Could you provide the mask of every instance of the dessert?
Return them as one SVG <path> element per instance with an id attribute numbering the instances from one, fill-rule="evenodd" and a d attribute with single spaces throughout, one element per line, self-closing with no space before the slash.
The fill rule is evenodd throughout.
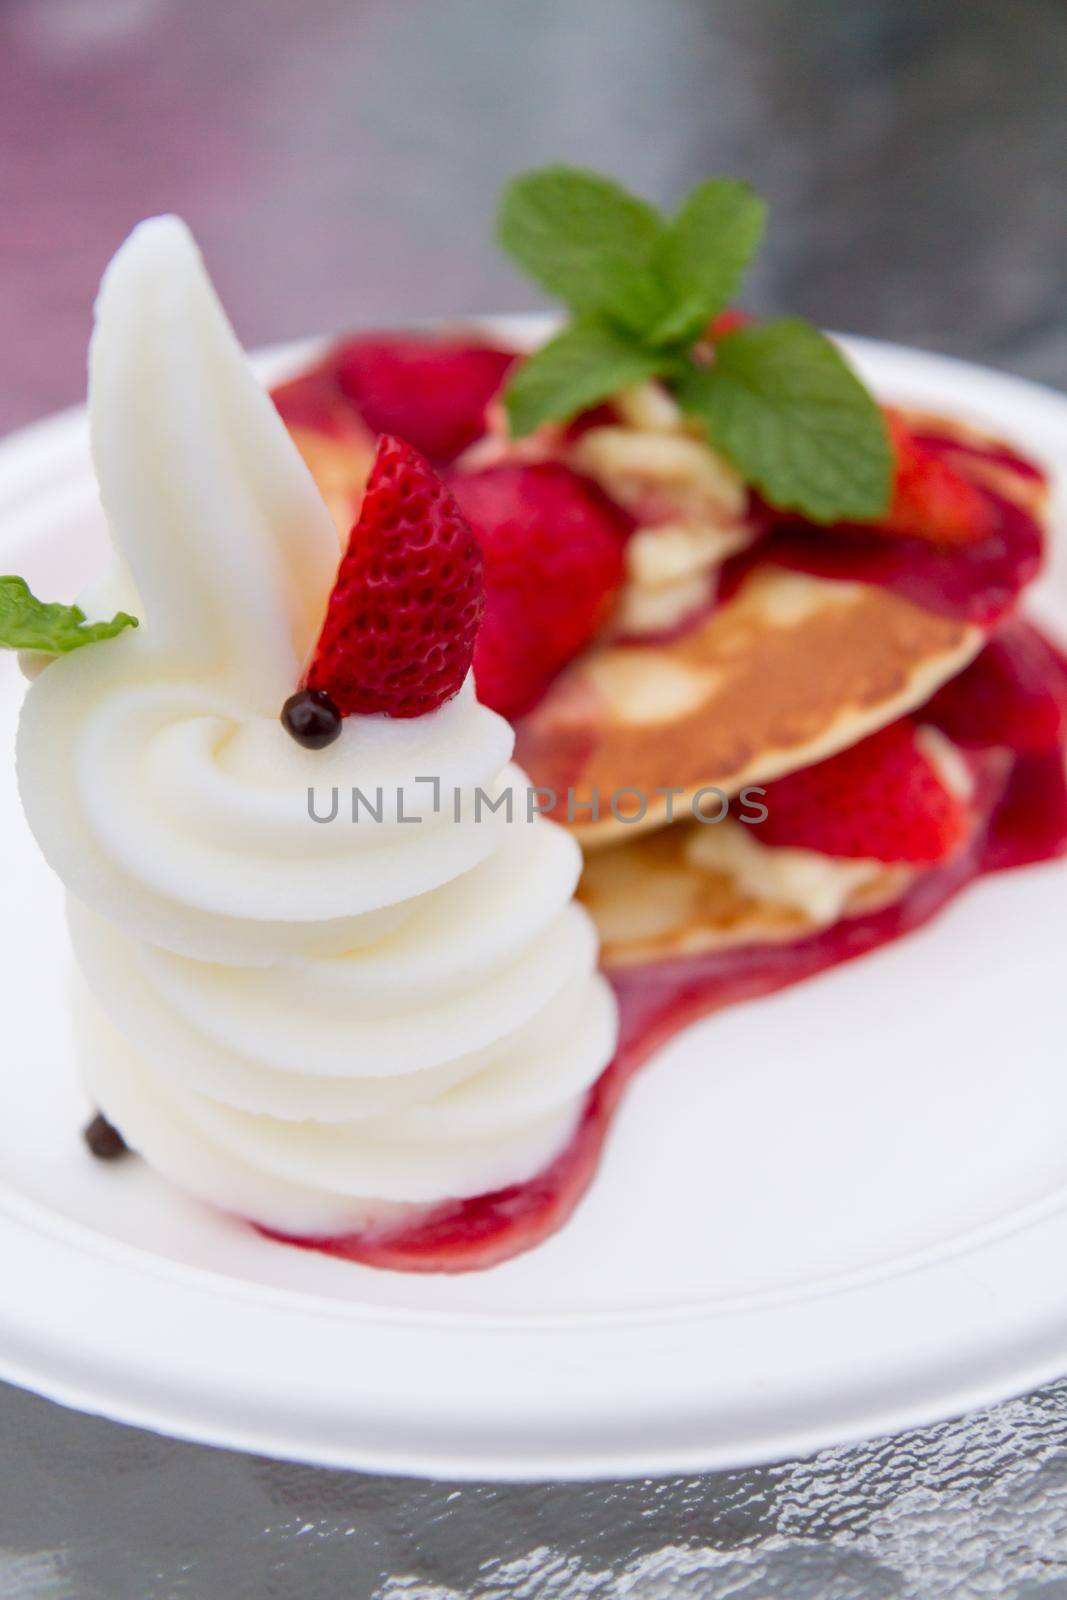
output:
<path id="1" fill-rule="evenodd" d="M 776 990 L 917 929 L 976 876 L 1067 851 L 1067 663 L 1018 608 L 1044 554 L 1047 481 L 1021 451 L 956 421 L 877 405 L 828 338 L 792 319 L 759 323 L 730 304 L 763 229 L 763 208 L 744 185 L 709 179 L 669 221 L 605 180 L 559 167 L 516 180 L 502 206 L 500 240 L 572 314 L 535 353 L 503 348 L 473 329 L 347 338 L 265 397 L 253 381 L 180 224 L 161 218 L 134 233 L 104 280 L 91 364 L 93 448 L 118 560 L 81 609 L 41 606 L 12 579 L 0 594 L 0 641 L 39 653 L 19 736 L 20 779 L 30 826 L 69 890 L 89 1085 L 107 1128 L 182 1186 L 289 1242 L 394 1270 L 454 1271 L 487 1266 L 535 1245 L 562 1224 L 589 1184 L 627 1081 L 661 1041 L 695 1016 Z"/>
<path id="2" fill-rule="evenodd" d="M 115 567 L 85 604 L 102 615 L 121 605 L 142 624 L 51 660 L 28 690 L 17 746 L 22 799 L 39 844 L 68 887 L 70 926 L 81 976 L 86 1082 L 97 1106 L 127 1144 L 187 1190 L 276 1232 L 302 1237 L 391 1228 L 412 1209 L 494 1190 L 538 1174 L 570 1139 L 589 1087 L 613 1055 L 617 1019 L 588 916 L 571 901 L 581 862 L 577 844 L 550 821 L 477 803 L 524 791 L 506 722 L 476 701 L 469 668 L 481 599 L 481 555 L 447 490 L 408 446 L 384 440 L 361 527 L 338 573 L 339 541 L 323 502 L 227 325 L 184 226 L 166 217 L 142 224 L 115 258 L 102 287 L 91 354 L 90 413 L 94 458 L 116 553 Z M 345 715 L 329 744 L 299 742 L 278 716 L 302 680 Z M 379 815 L 320 823 L 334 795 L 358 792 Z M 429 592 L 410 576 L 431 567 Z M 416 647 L 395 667 L 413 627 Z"/>

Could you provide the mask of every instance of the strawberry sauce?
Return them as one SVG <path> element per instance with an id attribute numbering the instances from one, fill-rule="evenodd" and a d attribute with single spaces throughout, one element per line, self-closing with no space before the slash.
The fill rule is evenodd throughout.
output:
<path id="1" fill-rule="evenodd" d="M 767 560 L 823 578 L 858 581 L 886 587 L 929 610 L 991 628 L 1006 615 L 1042 565 L 1043 536 L 1039 521 L 1022 506 L 995 491 L 980 475 L 992 468 L 1039 488 L 1044 476 L 1034 464 L 1002 448 L 973 444 L 925 433 L 921 443 L 977 482 L 989 509 L 989 532 L 981 539 L 947 548 L 916 537 L 887 536 L 860 526 L 814 527 L 797 520 L 775 521 L 771 512 L 769 531 L 753 546 L 724 565 L 719 597 L 727 598 L 753 566 Z"/>
<path id="2" fill-rule="evenodd" d="M 1064 730 L 1067 719 L 1067 660 L 1031 626 L 1012 620 L 943 698 L 936 695 L 920 719 L 940 725 L 958 744 L 974 752 L 981 772 L 977 808 L 982 816 L 967 850 L 948 864 L 922 873 L 898 902 L 873 914 L 845 919 L 796 943 L 732 949 L 625 969 L 611 975 L 620 1006 L 620 1039 L 616 1057 L 590 1091 L 572 1141 L 538 1178 L 483 1196 L 436 1205 L 398 1227 L 325 1238 L 283 1240 L 348 1260 L 400 1271 L 455 1272 L 485 1268 L 536 1246 L 564 1223 L 592 1180 L 614 1115 L 630 1079 L 661 1044 L 690 1022 L 725 1007 L 773 993 L 844 962 L 863 956 L 923 925 L 968 884 L 989 873 L 1067 854 L 1067 782 L 1064 775 Z"/>

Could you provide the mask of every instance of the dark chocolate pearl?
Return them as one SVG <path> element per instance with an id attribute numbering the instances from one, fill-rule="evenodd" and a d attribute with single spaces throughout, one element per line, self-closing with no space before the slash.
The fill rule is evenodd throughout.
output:
<path id="1" fill-rule="evenodd" d="M 104 1161 L 114 1161 L 127 1153 L 128 1148 L 120 1132 L 110 1124 L 103 1115 L 99 1114 L 85 1127 L 83 1136 L 88 1149 L 95 1158 Z"/>
<path id="2" fill-rule="evenodd" d="M 340 734 L 342 725 L 341 715 L 333 701 L 325 691 L 314 689 L 303 689 L 290 696 L 282 707 L 281 720 L 283 725 L 296 742 L 308 749 L 321 749 L 335 741 Z"/>

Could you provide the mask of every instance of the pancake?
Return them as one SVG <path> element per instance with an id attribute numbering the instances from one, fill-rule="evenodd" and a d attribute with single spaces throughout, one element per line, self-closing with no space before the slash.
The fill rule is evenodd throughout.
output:
<path id="1" fill-rule="evenodd" d="M 988 626 L 932 608 L 892 587 L 793 570 L 775 563 L 772 554 L 753 565 L 735 591 L 682 631 L 660 640 L 603 639 L 566 667 L 537 707 L 517 724 L 517 757 L 537 785 L 560 796 L 552 815 L 571 829 L 587 851 L 618 844 L 690 814 L 694 798 L 705 787 L 730 794 L 825 759 L 920 706 L 973 659 L 988 636 Z M 1000 442 L 954 421 L 910 411 L 909 427 L 960 451 L 960 464 L 971 478 L 1040 522 L 1048 495 L 1044 476 Z"/>
<path id="2" fill-rule="evenodd" d="M 877 910 L 903 895 L 913 878 L 911 869 L 874 862 L 846 862 L 762 846 L 734 819 L 711 826 L 692 820 L 702 789 L 730 795 L 826 759 L 921 706 L 979 653 L 990 631 L 982 623 L 929 608 L 917 598 L 881 584 L 824 577 L 776 563 L 772 556 L 757 561 L 730 594 L 672 636 L 619 637 L 630 616 L 650 616 L 672 586 L 625 592 L 611 631 L 567 666 L 541 702 L 517 724 L 517 758 L 543 793 L 539 803 L 576 836 L 587 854 L 579 895 L 599 927 L 603 965 L 610 970 L 709 951 L 796 941 L 837 920 Z M 614 427 L 588 433 L 570 453 L 570 465 L 597 478 L 604 490 L 631 506 L 648 549 L 634 547 L 637 576 L 663 549 L 672 579 L 710 542 L 723 558 L 751 541 L 742 500 L 731 494 L 730 469 L 708 452 L 709 471 L 681 485 L 674 457 L 664 453 L 666 485 L 682 514 L 664 527 L 662 512 L 642 530 L 640 468 L 649 471 L 649 433 L 633 460 L 635 484 L 609 473 L 631 465 L 625 429 Z M 911 410 L 904 415 L 912 431 L 946 444 L 968 476 L 1041 522 L 1047 496 L 1045 477 L 999 441 L 957 422 Z M 372 453 L 372 438 L 353 427 L 345 437 L 298 425 L 291 429 L 345 536 L 359 503 Z M 629 423 L 655 433 L 662 420 L 634 416 Z M 706 795 L 702 806 L 712 816 L 722 811 L 718 795 Z M 672 443 L 674 456 L 693 445 Z"/>
<path id="3" fill-rule="evenodd" d="M 588 856 L 578 896 L 595 920 L 601 941 L 601 963 L 607 970 L 754 944 L 763 945 L 796 941 L 842 918 L 874 911 L 900 897 L 913 879 L 911 869 L 874 862 L 831 862 L 805 851 L 768 850 L 747 836 L 744 824 L 730 820 L 712 825 L 689 822 L 665 828 Z M 748 857 L 763 858 L 754 872 Z"/>
<path id="4" fill-rule="evenodd" d="M 915 877 L 911 868 L 874 862 L 837 861 L 808 852 L 765 847 L 733 818 L 711 826 L 692 820 L 689 806 L 702 786 L 730 794 L 822 760 L 922 705 L 977 654 L 989 633 L 985 627 L 939 614 L 886 587 L 816 577 L 770 564 L 758 565 L 730 598 L 687 631 L 663 643 L 604 642 L 570 666 L 519 730 L 519 756 L 538 783 L 571 795 L 570 824 L 587 853 L 579 896 L 598 925 L 602 963 L 608 971 L 743 947 L 792 944 L 833 923 L 879 910 L 903 896 Z M 1044 478 L 994 440 L 952 422 L 912 413 L 911 428 L 961 445 L 969 475 L 1041 522 L 1048 493 Z M 640 790 L 649 807 L 626 822 L 620 789 Z M 594 821 L 585 807 L 599 792 L 602 812 Z M 682 792 L 654 798 L 657 786 Z"/>
<path id="5" fill-rule="evenodd" d="M 835 754 L 919 705 L 974 658 L 985 638 L 981 627 L 929 612 L 884 588 L 817 578 L 761 564 L 730 598 L 695 626 L 663 644 L 605 645 L 571 663 L 536 709 L 519 724 L 517 758 L 535 783 L 561 796 L 553 815 L 566 823 L 586 848 L 601 847 L 688 815 L 699 790 L 714 787 L 729 795 Z"/>

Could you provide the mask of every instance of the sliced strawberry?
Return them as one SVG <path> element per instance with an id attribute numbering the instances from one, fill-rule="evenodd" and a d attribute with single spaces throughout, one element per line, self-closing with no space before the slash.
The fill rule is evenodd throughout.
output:
<path id="1" fill-rule="evenodd" d="M 369 432 L 352 402 L 342 390 L 335 371 L 329 366 L 321 366 L 275 387 L 271 392 L 272 399 L 289 430 L 304 430 L 338 440 L 369 438 Z"/>
<path id="2" fill-rule="evenodd" d="M 886 862 L 935 863 L 951 855 L 965 839 L 969 822 L 964 804 L 948 789 L 917 738 L 915 724 L 904 718 L 837 755 L 767 785 L 763 803 L 769 813 L 765 821 L 751 825 L 762 844 L 806 848 L 832 857 L 873 859 Z"/>
<path id="3" fill-rule="evenodd" d="M 588 644 L 606 618 L 623 576 L 623 548 L 630 521 L 594 484 L 558 463 L 502 464 L 477 473 L 455 473 L 449 483 L 481 544 L 485 559 L 486 615 L 475 653 L 475 677 L 480 700 L 505 716 L 516 717 L 536 703 L 560 668 Z"/>
<path id="4" fill-rule="evenodd" d="M 436 466 L 447 465 L 486 431 L 485 412 L 515 358 L 511 352 L 485 345 L 400 334 L 384 334 L 354 338 L 336 347 L 329 360 L 340 390 L 371 430 L 404 437 Z"/>
<path id="5" fill-rule="evenodd" d="M 482 558 L 478 543 L 449 490 L 421 456 L 401 440 L 383 436 L 370 474 L 362 508 L 341 563 L 305 686 L 328 693 L 341 713 L 384 713 L 396 717 L 414 717 L 436 709 L 457 693 L 471 665 L 484 599 Z"/>
<path id="6" fill-rule="evenodd" d="M 953 742 L 965 748 L 1007 747 L 1021 753 L 1035 753 L 1061 747 L 1067 734 L 1067 670 L 1060 655 L 1033 626 L 1013 619 L 1004 625 L 965 671 L 944 685 L 925 706 L 922 717 L 942 730 Z"/>
<path id="7" fill-rule="evenodd" d="M 937 451 L 913 435 L 904 420 L 896 412 L 885 411 L 896 459 L 892 500 L 886 516 L 875 525 L 879 531 L 892 535 L 920 538 L 941 546 L 957 546 L 981 540 L 991 531 L 992 516 L 988 500 L 974 482 L 964 476 Z"/>

